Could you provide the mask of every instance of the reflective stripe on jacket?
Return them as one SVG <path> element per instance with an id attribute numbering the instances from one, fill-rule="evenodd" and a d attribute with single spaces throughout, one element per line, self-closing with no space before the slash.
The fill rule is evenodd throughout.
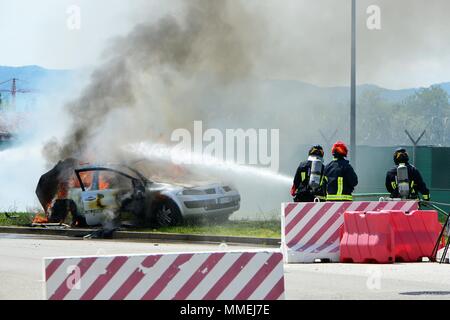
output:
<path id="1" fill-rule="evenodd" d="M 297 191 L 296 193 L 298 201 L 307 202 L 314 201 L 314 198 L 318 198 L 324 200 L 326 196 L 325 184 L 324 175 L 322 174 L 320 185 L 321 187 L 317 190 L 314 193 L 309 186 L 309 177 L 311 169 L 311 161 L 303 161 L 299 166 L 296 172 L 294 179 L 293 184 Z"/>
<path id="2" fill-rule="evenodd" d="M 408 163 L 406 165 L 408 169 L 408 175 L 410 183 L 410 192 L 409 199 L 418 199 L 418 191 L 422 194 L 424 200 L 430 200 L 430 195 L 429 197 L 430 192 L 425 183 L 418 169 L 412 165 Z M 397 174 L 397 166 L 387 172 L 386 177 L 386 183 L 385 183 L 387 191 L 390 193 L 392 198 L 400 198 L 398 187 L 396 180 Z"/>
<path id="3" fill-rule="evenodd" d="M 326 166 L 324 174 L 327 182 L 327 201 L 353 201 L 352 194 L 358 183 L 358 178 L 354 170 L 348 161 L 342 158 L 335 159 Z"/>

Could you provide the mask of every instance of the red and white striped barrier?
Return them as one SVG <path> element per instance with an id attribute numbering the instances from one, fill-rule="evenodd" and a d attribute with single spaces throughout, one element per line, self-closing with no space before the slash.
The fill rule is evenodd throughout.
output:
<path id="1" fill-rule="evenodd" d="M 273 300 L 284 299 L 284 280 L 283 259 L 281 251 L 263 250 L 255 250 L 242 252 L 233 251 L 229 252 L 205 252 L 199 253 L 132 255 L 121 256 L 50 258 L 44 258 L 45 270 L 46 296 L 47 300 Z"/>
<path id="2" fill-rule="evenodd" d="M 340 242 L 340 230 L 343 225 L 343 213 L 346 211 L 370 211 L 393 210 L 401 210 L 407 212 L 418 209 L 418 202 L 414 201 L 392 201 L 382 202 L 357 201 L 353 202 L 331 202 L 309 203 L 286 203 L 282 204 L 282 247 L 286 263 L 312 263 L 319 259 L 334 262 L 339 262 L 340 254 L 339 248 Z"/>

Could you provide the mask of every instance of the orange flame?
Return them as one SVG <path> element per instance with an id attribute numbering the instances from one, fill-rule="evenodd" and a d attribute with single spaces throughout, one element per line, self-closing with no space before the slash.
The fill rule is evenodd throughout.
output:
<path id="1" fill-rule="evenodd" d="M 48 223 L 49 221 L 47 216 L 43 216 L 43 215 L 39 213 L 37 214 L 36 215 L 33 220 L 33 223 L 37 224 L 41 224 Z"/>
<path id="2" fill-rule="evenodd" d="M 107 179 L 101 176 L 100 175 L 99 184 L 99 190 L 103 190 L 108 189 L 110 188 L 110 184 L 107 180 Z"/>
<path id="3" fill-rule="evenodd" d="M 68 183 L 66 182 L 60 182 L 58 186 L 57 200 L 58 199 L 66 199 L 68 195 Z"/>

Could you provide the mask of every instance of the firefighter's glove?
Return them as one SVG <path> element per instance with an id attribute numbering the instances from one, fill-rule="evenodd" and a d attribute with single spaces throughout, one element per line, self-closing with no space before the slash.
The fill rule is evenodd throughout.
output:
<path id="1" fill-rule="evenodd" d="M 295 186 L 296 185 L 293 185 L 290 192 L 291 192 L 291 196 L 294 197 L 296 194 L 297 190 Z"/>

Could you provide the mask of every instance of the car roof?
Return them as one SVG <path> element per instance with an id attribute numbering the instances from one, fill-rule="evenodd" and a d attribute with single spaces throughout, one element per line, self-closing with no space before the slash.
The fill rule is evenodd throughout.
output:
<path id="1" fill-rule="evenodd" d="M 82 164 L 78 166 L 75 170 L 76 172 L 97 171 L 112 171 L 121 173 L 126 175 L 134 179 L 147 180 L 139 171 L 128 166 L 123 164 L 112 163 L 98 164 L 89 164 L 85 163 L 87 164 Z"/>

